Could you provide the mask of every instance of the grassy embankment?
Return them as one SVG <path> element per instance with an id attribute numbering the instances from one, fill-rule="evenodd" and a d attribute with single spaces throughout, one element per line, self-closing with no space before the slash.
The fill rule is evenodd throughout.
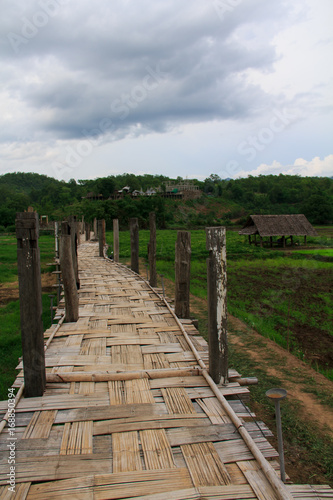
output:
<path id="1" fill-rule="evenodd" d="M 20 309 L 19 300 L 7 301 L 5 292 L 17 288 L 17 251 L 15 235 L 0 235 L 0 287 L 1 293 L 0 316 L 0 357 L 1 361 L 0 368 L 0 401 L 7 398 L 8 389 L 15 380 L 17 372 L 15 368 L 18 363 L 18 359 L 22 354 L 20 328 Z M 54 259 L 54 237 L 50 235 L 40 235 L 39 244 L 41 259 L 41 267 L 42 273 L 49 272 L 54 269 L 46 265 Z M 50 299 L 47 293 L 42 293 L 43 311 L 43 317 L 42 315 L 44 330 L 50 326 Z"/>

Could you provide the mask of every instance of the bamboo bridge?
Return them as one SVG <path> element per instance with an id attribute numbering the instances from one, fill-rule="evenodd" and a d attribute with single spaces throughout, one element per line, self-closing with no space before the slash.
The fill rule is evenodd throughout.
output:
<path id="1" fill-rule="evenodd" d="M 333 498 L 332 490 L 325 486 L 283 484 L 279 477 L 278 454 L 266 439 L 271 433 L 263 423 L 256 422 L 245 403 L 250 390 L 239 383 L 240 375 L 229 368 L 229 384 L 217 386 L 208 374 L 208 346 L 191 322 L 179 320 L 165 300 L 142 277 L 121 265 L 99 256 L 97 243 L 85 242 L 79 246 L 79 320 L 71 323 L 63 322 L 60 308 L 58 314 L 60 321 L 45 332 L 46 389 L 42 397 L 17 397 L 15 433 L 6 424 L 0 435 L 0 498 L 21 500 L 74 499 L 198 500 L 203 499 L 310 499 Z M 11 443 L 15 443 L 15 492 L 9 490 L 9 456 Z M 19 388 L 24 380 L 21 362 L 14 386 Z M 7 400 L 0 403 L 1 417 L 7 412 Z"/>

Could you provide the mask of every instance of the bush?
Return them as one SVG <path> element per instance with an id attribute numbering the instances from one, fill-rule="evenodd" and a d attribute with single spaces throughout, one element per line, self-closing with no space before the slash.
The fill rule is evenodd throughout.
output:
<path id="1" fill-rule="evenodd" d="M 5 227 L 2 225 L 0 225 L 0 232 L 5 232 Z"/>
<path id="2" fill-rule="evenodd" d="M 15 224 L 13 225 L 8 225 L 6 229 L 6 232 L 10 233 L 14 233 L 16 232 L 16 228 Z"/>

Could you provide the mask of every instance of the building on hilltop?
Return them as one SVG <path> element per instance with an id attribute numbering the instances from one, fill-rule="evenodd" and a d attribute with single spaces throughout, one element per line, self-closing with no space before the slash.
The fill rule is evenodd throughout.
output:
<path id="1" fill-rule="evenodd" d="M 184 180 L 179 182 L 175 181 L 171 181 L 165 185 L 165 190 L 164 197 L 172 198 L 189 199 L 195 199 L 200 197 L 202 193 L 198 186 L 194 184 L 194 181 L 190 180 Z"/>
<path id="2" fill-rule="evenodd" d="M 293 245 L 293 236 L 304 236 L 304 243 L 306 246 L 306 240 L 307 236 L 318 236 L 317 232 L 303 214 L 297 214 L 293 215 L 250 215 L 245 225 L 239 233 L 241 235 L 248 235 L 250 246 L 252 242 L 252 235 L 254 235 L 254 242 L 256 245 L 256 236 L 259 235 L 260 239 L 260 246 L 263 246 L 263 237 L 270 237 L 270 245 L 272 248 L 273 242 L 273 237 L 281 237 L 277 240 L 284 248 L 286 245 L 286 241 L 289 237 L 292 245 Z"/>

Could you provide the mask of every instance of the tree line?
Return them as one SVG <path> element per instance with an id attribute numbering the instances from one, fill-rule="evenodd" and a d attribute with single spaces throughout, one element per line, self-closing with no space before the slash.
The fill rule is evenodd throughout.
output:
<path id="1" fill-rule="evenodd" d="M 107 227 L 112 227 L 112 218 L 118 218 L 122 227 L 128 227 L 129 217 L 138 217 L 141 227 L 147 227 L 149 211 L 156 211 L 157 224 L 159 228 L 182 226 L 195 227 L 216 224 L 227 224 L 235 220 L 242 224 L 249 214 L 281 214 L 304 213 L 313 224 L 333 223 L 333 179 L 326 177 L 304 177 L 284 175 L 272 175 L 234 179 L 221 179 L 217 174 L 212 174 L 203 181 L 193 180 L 202 192 L 201 198 L 194 200 L 177 200 L 164 198 L 165 186 L 171 181 L 183 181 L 181 177 L 174 179 L 161 175 L 143 175 L 125 174 L 89 180 L 78 180 L 60 181 L 45 175 L 18 172 L 0 175 L 0 228 L 4 230 L 15 223 L 16 212 L 24 211 L 31 205 L 40 215 L 48 215 L 50 220 L 59 220 L 71 214 L 83 215 L 87 221 L 91 221 L 94 217 L 106 219 Z M 135 190 L 146 192 L 150 188 L 160 188 L 156 196 L 140 196 L 133 199 L 129 193 L 120 199 L 115 199 L 114 194 L 127 185 L 131 193 Z"/>

